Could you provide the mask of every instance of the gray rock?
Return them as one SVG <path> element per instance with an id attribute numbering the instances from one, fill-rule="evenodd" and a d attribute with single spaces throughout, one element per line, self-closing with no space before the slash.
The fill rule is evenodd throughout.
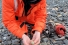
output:
<path id="1" fill-rule="evenodd" d="M 0 30 L 0 35 L 1 33 L 1 28 Z"/>
<path id="2" fill-rule="evenodd" d="M 6 40 L 7 38 L 8 37 L 3 37 L 3 40 Z"/>
<path id="3" fill-rule="evenodd" d="M 55 39 L 56 41 L 60 41 L 65 39 L 65 36 L 63 36 L 63 37 Z"/>
<path id="4" fill-rule="evenodd" d="M 2 18 L 2 14 L 0 14 L 0 18 Z M 0 13 L 1 13 L 1 12 L 0 11 Z"/>
<path id="5" fill-rule="evenodd" d="M 1 28 L 1 32 L 4 32 L 6 30 L 2 29 Z"/>
<path id="6" fill-rule="evenodd" d="M 47 45 L 46 41 L 45 43 L 41 43 L 40 45 Z"/>
<path id="7" fill-rule="evenodd" d="M 3 29 L 3 24 L 0 23 L 0 29 Z"/>
<path id="8" fill-rule="evenodd" d="M 0 45 L 2 45 L 1 42 Z"/>
<path id="9" fill-rule="evenodd" d="M 19 43 L 20 45 L 19 40 L 15 39 L 17 40 L 12 40 L 12 45 L 19 45 Z"/>
<path id="10" fill-rule="evenodd" d="M 63 20 L 62 16 L 58 16 L 57 19 L 57 20 L 62 21 L 63 21 Z"/>
<path id="11" fill-rule="evenodd" d="M 48 40 L 48 38 L 43 38 L 43 40 L 42 38 L 43 42 L 47 42 Z"/>
<path id="12" fill-rule="evenodd" d="M 2 45 L 8 45 L 8 43 L 9 42 L 6 41 L 2 42 Z"/>
<path id="13" fill-rule="evenodd" d="M 65 45 L 64 43 L 63 45 Z"/>
<path id="14" fill-rule="evenodd" d="M 11 45 L 11 41 L 8 41 L 8 44 Z"/>
<path id="15" fill-rule="evenodd" d="M 62 40 L 58 41 L 55 42 L 60 45 L 61 44 L 63 44 Z"/>
<path id="16" fill-rule="evenodd" d="M 68 39 L 64 40 L 65 45 L 68 45 L 68 40 L 66 40 Z"/>
<path id="17" fill-rule="evenodd" d="M 15 39 L 16 42 L 20 42 L 20 40 L 19 39 Z"/>

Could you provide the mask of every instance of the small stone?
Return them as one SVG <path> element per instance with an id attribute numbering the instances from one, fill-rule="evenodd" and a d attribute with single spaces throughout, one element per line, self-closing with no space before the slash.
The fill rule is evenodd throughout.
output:
<path id="1" fill-rule="evenodd" d="M 9 42 L 5 41 L 1 43 L 4 45 L 8 45 L 8 43 Z"/>
<path id="2" fill-rule="evenodd" d="M 7 41 L 8 43 L 8 45 L 11 45 L 11 41 Z"/>
<path id="3" fill-rule="evenodd" d="M 2 29 L 0 30 L 3 32 L 6 30 Z"/>
<path id="4" fill-rule="evenodd" d="M 20 42 L 20 40 L 19 39 L 15 39 L 16 42 Z"/>
<path id="5" fill-rule="evenodd" d="M 51 12 L 47 12 L 47 14 L 51 14 Z"/>
<path id="6" fill-rule="evenodd" d="M 40 45 L 47 45 L 46 41 L 45 43 L 41 43 Z"/>
<path id="7" fill-rule="evenodd" d="M 42 38 L 43 42 L 47 42 L 48 40 L 48 38 L 43 38 L 43 40 Z"/>
<path id="8" fill-rule="evenodd" d="M 58 12 L 63 12 L 63 8 L 58 8 Z"/>
<path id="9" fill-rule="evenodd" d="M 1 31 L 2 31 L 0 28 L 0 33 L 1 35 Z"/>
<path id="10" fill-rule="evenodd" d="M 68 34 L 64 36 L 67 38 L 68 40 Z"/>
<path id="11" fill-rule="evenodd" d="M 54 10 L 58 11 L 58 8 L 56 7 L 51 9 Z"/>
<path id="12" fill-rule="evenodd" d="M 12 40 L 12 45 L 19 45 L 20 43 L 18 41 L 14 40 Z"/>
<path id="13" fill-rule="evenodd" d="M 0 45 L 2 45 L 1 42 Z"/>
<path id="14" fill-rule="evenodd" d="M 56 41 L 56 44 L 61 45 L 59 44 L 63 44 L 62 40 L 58 41 Z"/>
<path id="15" fill-rule="evenodd" d="M 48 21 L 54 23 L 54 21 L 50 19 L 50 21 Z"/>
<path id="16" fill-rule="evenodd" d="M 4 40 L 8 39 L 6 38 L 8 37 L 3 37 Z"/>
<path id="17" fill-rule="evenodd" d="M 62 21 L 63 21 L 63 20 L 62 16 L 60 16 L 56 18 L 58 19 L 56 20 Z"/>
<path id="18" fill-rule="evenodd" d="M 59 44 L 55 44 L 53 45 L 57 45 Z"/>
<path id="19" fill-rule="evenodd" d="M 66 39 L 65 38 L 65 36 L 63 36 L 63 37 L 55 39 L 56 40 L 58 41 Z"/>
<path id="20" fill-rule="evenodd" d="M 63 40 L 65 44 L 66 45 L 68 45 L 68 40 L 66 39 L 67 40 Z"/>
<path id="21" fill-rule="evenodd" d="M 55 23 L 55 25 L 62 25 L 59 23 Z"/>
<path id="22" fill-rule="evenodd" d="M 65 45 L 64 43 L 63 45 Z"/>
<path id="23" fill-rule="evenodd" d="M 3 24 L 0 23 L 0 29 L 3 29 Z"/>
<path id="24" fill-rule="evenodd" d="M 57 17 L 63 16 L 59 14 Z"/>

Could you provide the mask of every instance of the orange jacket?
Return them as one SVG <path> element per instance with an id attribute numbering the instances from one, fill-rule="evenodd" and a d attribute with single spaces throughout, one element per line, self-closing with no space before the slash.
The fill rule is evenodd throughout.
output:
<path id="1" fill-rule="evenodd" d="M 35 4 L 31 4 L 31 8 L 29 10 L 27 14 L 28 14 L 27 18 L 26 16 L 24 16 L 24 13 L 21 12 L 24 12 L 24 2 L 23 4 L 22 0 L 17 0 L 18 4 L 17 10 L 15 12 L 14 8 L 15 10 L 14 0 L 2 0 L 2 19 L 3 23 L 5 26 L 11 33 L 20 38 L 22 38 L 22 36 L 23 34 L 28 32 L 27 27 L 25 24 L 21 29 L 20 26 L 22 23 L 22 22 L 27 21 L 29 23 L 34 24 L 34 26 L 32 30 L 33 31 L 38 30 L 36 31 L 43 32 L 41 31 L 45 28 L 45 24 L 46 20 L 45 20 L 47 16 L 46 11 L 46 2 L 45 4 L 46 0 L 41 0 L 39 3 Z M 15 19 L 15 16 L 18 16 L 18 20 Z M 23 14 L 23 15 L 22 15 L 22 14 Z"/>

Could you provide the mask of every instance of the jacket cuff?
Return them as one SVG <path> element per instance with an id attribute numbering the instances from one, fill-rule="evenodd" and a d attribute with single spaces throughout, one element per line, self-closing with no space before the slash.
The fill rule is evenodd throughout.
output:
<path id="1" fill-rule="evenodd" d="M 36 32 L 34 31 L 39 31 L 41 34 L 42 32 L 43 31 L 41 27 L 38 27 L 31 30 L 33 31 L 30 33 L 34 34 Z"/>
<path id="2" fill-rule="evenodd" d="M 27 32 L 23 32 L 23 31 L 19 33 L 17 37 L 21 39 L 22 39 L 22 35 L 25 34 L 27 35 Z"/>

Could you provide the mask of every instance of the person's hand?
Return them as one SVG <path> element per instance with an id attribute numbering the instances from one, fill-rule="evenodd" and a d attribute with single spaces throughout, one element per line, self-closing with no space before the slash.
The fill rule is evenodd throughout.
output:
<path id="1" fill-rule="evenodd" d="M 25 34 L 24 33 L 22 37 L 23 41 L 23 44 L 26 45 L 30 45 L 30 38 Z"/>
<path id="2" fill-rule="evenodd" d="M 40 32 L 36 31 L 35 32 L 33 36 L 32 40 L 34 43 L 34 45 L 38 45 L 40 42 Z"/>

